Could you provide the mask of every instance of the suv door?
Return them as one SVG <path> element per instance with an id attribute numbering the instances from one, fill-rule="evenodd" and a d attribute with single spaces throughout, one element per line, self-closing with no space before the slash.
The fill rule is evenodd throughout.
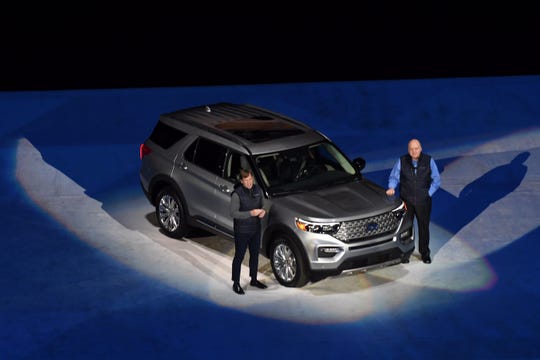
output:
<path id="1" fill-rule="evenodd" d="M 222 176 L 225 159 L 227 152 L 227 148 L 221 145 L 201 137 L 192 143 L 177 162 L 175 169 L 182 169 L 182 172 L 175 177 L 185 197 L 190 216 L 196 220 L 205 224 L 215 229 L 215 224 L 216 194 L 218 191 L 216 184 L 216 179 Z"/>

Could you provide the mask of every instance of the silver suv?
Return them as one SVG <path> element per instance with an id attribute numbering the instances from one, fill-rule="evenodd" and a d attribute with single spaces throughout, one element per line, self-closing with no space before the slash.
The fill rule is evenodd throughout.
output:
<path id="1" fill-rule="evenodd" d="M 233 220 L 230 215 L 230 197 L 235 186 L 239 184 L 237 176 L 240 168 L 250 168 L 271 204 L 269 215 L 263 220 L 261 254 L 269 258 L 275 277 L 280 284 L 290 287 L 298 287 L 347 270 L 359 270 L 396 264 L 409 258 L 414 249 L 413 226 L 400 199 L 387 197 L 383 188 L 363 177 L 361 171 L 366 163 L 361 157 L 352 161 L 325 135 L 301 122 L 257 106 L 220 103 L 162 114 L 148 139 L 140 147 L 140 179 L 143 191 L 155 208 L 155 213 L 162 231 L 169 236 L 179 238 L 185 236 L 191 227 L 198 227 L 219 235 L 233 238 Z"/>

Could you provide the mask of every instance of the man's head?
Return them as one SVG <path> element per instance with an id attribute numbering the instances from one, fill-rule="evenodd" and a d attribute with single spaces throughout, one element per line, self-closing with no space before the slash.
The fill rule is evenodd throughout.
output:
<path id="1" fill-rule="evenodd" d="M 413 160 L 418 160 L 422 151 L 422 148 L 420 143 L 418 139 L 413 139 L 409 141 L 408 146 L 408 152 L 410 156 L 411 156 Z"/>
<path id="2" fill-rule="evenodd" d="M 243 186 L 248 189 L 251 189 L 253 185 L 253 178 L 252 174 L 250 170 L 241 169 L 239 174 L 240 176 L 240 181 Z"/>

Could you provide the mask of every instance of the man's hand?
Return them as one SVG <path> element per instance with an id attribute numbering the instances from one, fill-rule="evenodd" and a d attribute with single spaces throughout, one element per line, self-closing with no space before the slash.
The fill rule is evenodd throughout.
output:
<path id="1" fill-rule="evenodd" d="M 390 188 L 386 190 L 386 194 L 389 196 L 393 196 L 395 194 L 395 190 L 392 188 Z"/>
<path id="2" fill-rule="evenodd" d="M 258 216 L 260 218 L 264 217 L 265 213 L 264 209 L 251 209 L 250 212 L 251 216 Z"/>

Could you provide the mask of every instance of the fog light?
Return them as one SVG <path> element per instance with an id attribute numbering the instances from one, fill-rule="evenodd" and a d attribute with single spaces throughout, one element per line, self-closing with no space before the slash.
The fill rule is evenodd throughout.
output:
<path id="1" fill-rule="evenodd" d="M 319 247 L 318 250 L 318 257 L 320 257 L 327 258 L 332 257 L 341 252 L 343 250 L 339 247 Z"/>
<path id="2" fill-rule="evenodd" d="M 410 242 L 412 239 L 412 229 L 409 229 L 405 231 L 401 233 L 400 233 L 399 237 L 401 242 L 404 243 Z"/>

